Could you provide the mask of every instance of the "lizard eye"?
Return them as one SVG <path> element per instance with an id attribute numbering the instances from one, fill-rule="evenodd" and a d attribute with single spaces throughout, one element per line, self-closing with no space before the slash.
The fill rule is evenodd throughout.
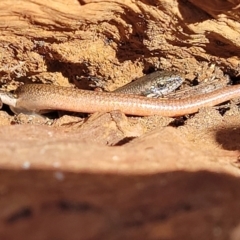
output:
<path id="1" fill-rule="evenodd" d="M 163 83 L 158 83 L 158 85 L 156 86 L 160 87 L 164 87 L 166 85 Z"/>

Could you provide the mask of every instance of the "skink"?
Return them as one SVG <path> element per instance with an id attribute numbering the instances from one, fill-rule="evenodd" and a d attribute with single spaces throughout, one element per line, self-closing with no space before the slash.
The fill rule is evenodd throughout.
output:
<path id="1" fill-rule="evenodd" d="M 172 92 L 180 86 L 183 82 L 183 78 L 180 73 L 175 72 L 171 71 L 157 71 L 139 78 L 134 81 L 119 88 L 112 92 L 119 93 L 132 94 L 145 96 L 148 97 L 162 97 Z"/>
<path id="2" fill-rule="evenodd" d="M 4 91 L 0 91 L 0 98 L 3 103 L 10 105 L 14 111 L 40 112 L 44 110 L 63 110 L 77 112 L 84 112 L 88 113 L 99 112 L 106 112 L 114 110 L 119 110 L 126 114 L 142 116 L 158 115 L 171 117 L 194 113 L 203 107 L 213 106 L 229 100 L 233 98 L 240 98 L 240 85 L 230 86 L 208 93 L 181 99 L 154 99 L 141 96 L 132 95 L 128 95 L 120 93 L 106 92 L 98 92 L 51 85 L 43 84 L 27 84 L 20 87 L 16 90 L 15 94 L 11 94 Z"/>

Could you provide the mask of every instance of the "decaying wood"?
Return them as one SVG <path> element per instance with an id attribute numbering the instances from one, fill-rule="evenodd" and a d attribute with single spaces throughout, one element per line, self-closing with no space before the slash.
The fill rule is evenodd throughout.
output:
<path id="1" fill-rule="evenodd" d="M 86 118 L 68 116 L 57 121 L 25 116 L 13 117 L 0 110 L 0 239 L 74 240 L 81 239 L 240 239 L 239 173 L 240 120 L 239 109 L 235 105 L 223 114 L 213 109 L 202 109 L 193 117 L 187 118 L 182 127 L 182 119 L 160 118 L 154 116 L 147 118 L 127 118 L 119 112 L 92 115 L 86 124 Z M 240 71 L 240 0 L 141 0 L 137 1 L 125 0 L 53 0 L 0 0 L 0 86 L 11 91 L 22 83 L 35 82 L 51 83 L 67 86 L 72 83 L 80 87 L 88 88 L 91 79 L 97 79 L 106 90 L 112 90 L 139 76 L 157 69 L 176 70 L 183 72 L 188 80 L 192 81 L 197 77 L 200 82 L 213 77 L 221 80 L 225 74 L 238 78 Z M 117 145 L 117 147 L 108 147 L 104 144 Z"/>
<path id="2" fill-rule="evenodd" d="M 203 65 L 207 63 L 209 67 L 213 65 L 221 67 L 225 73 L 235 76 L 239 74 L 239 52 L 240 45 L 239 36 L 240 32 L 239 13 L 239 7 L 240 1 L 223 1 L 217 0 L 209 4 L 207 1 L 146 1 L 79 1 L 69 0 L 65 1 L 57 0 L 53 2 L 33 0 L 13 1 L 0 1 L 0 51 L 1 55 L 0 64 L 1 82 L 9 84 L 12 80 L 23 81 L 27 78 L 33 81 L 56 81 L 61 85 L 68 85 L 68 81 L 75 82 L 81 80 L 79 85 L 86 85 L 88 77 L 97 77 L 107 82 L 104 87 L 111 90 L 135 78 L 152 69 L 171 69 L 183 71 L 191 80 L 194 76 L 204 74 Z"/>

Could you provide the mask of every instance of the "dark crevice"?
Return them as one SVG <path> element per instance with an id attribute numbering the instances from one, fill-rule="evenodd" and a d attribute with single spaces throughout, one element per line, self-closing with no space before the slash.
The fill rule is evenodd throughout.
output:
<path id="1" fill-rule="evenodd" d="M 6 221 L 8 223 L 12 223 L 16 222 L 20 220 L 29 218 L 33 215 L 32 213 L 32 209 L 29 207 L 24 207 L 16 211 L 7 218 Z"/>
<path id="2" fill-rule="evenodd" d="M 66 211 L 81 212 L 96 211 L 96 207 L 95 207 L 92 205 L 86 202 L 73 202 L 62 200 L 60 201 L 58 202 L 60 203 L 57 203 L 58 208 L 62 210 L 62 211 Z"/>

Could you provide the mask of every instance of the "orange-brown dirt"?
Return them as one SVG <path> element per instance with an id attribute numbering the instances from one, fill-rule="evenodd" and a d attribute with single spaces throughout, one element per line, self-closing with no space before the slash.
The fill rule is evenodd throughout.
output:
<path id="1" fill-rule="evenodd" d="M 118 111 L 88 115 L 62 112 L 51 114 L 46 118 L 21 114 L 14 116 L 6 105 L 0 112 L 0 239 L 34 239 L 39 240 L 66 239 L 70 240 L 87 239 L 223 239 L 240 240 L 240 157 L 240 112 L 236 101 L 232 101 L 220 107 L 202 109 L 196 114 L 176 119 L 156 116 L 148 117 L 127 117 Z M 57 0 L 53 1 L 39 0 L 0 0 L 0 82 L 2 90 L 14 90 L 20 85 L 33 82 L 91 89 L 92 79 L 96 80 L 103 90 L 111 91 L 138 77 L 156 70 L 176 70 L 182 72 L 186 79 L 182 88 L 203 83 L 211 84 L 212 79 L 225 86 L 229 76 L 234 83 L 238 83 L 240 70 L 240 0 L 189 1 L 181 0 L 142 0 L 138 1 L 124 0 Z"/>

